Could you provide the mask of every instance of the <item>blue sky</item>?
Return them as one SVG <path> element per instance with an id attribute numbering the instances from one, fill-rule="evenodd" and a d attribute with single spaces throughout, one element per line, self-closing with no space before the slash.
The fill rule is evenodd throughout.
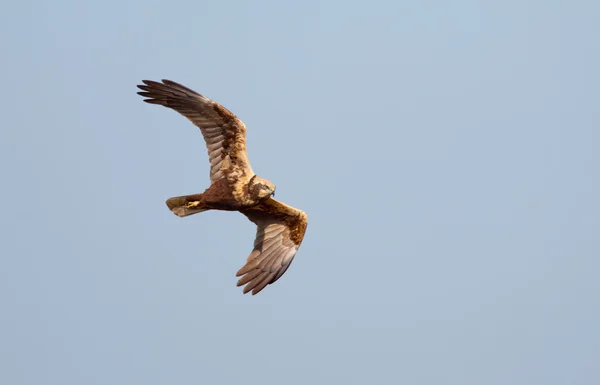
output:
<path id="1" fill-rule="evenodd" d="M 529 1 L 481 2 L 460 0 L 452 2 L 155 2 L 10 2 L 0 15 L 3 84 L 0 141 L 0 166 L 3 176 L 0 257 L 0 383 L 15 385 L 170 384 L 487 384 L 592 384 L 600 382 L 600 259 L 600 154 L 599 2 Z M 254 297 L 242 295 L 234 275 L 251 250 L 255 226 L 238 213 L 208 212 L 180 220 L 163 205 L 170 196 L 202 192 L 208 185 L 208 160 L 200 132 L 173 111 L 143 103 L 135 89 L 142 79 L 173 79 L 225 105 L 247 123 L 249 155 L 255 172 L 277 184 L 277 198 L 309 213 L 308 233 L 293 264 L 283 278 Z"/>

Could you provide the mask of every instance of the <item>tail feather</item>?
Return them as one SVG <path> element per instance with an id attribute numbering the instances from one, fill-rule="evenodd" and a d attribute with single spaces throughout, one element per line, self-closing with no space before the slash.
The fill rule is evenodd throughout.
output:
<path id="1" fill-rule="evenodd" d="M 210 209 L 204 206 L 202 194 L 194 194 L 196 195 L 181 196 L 177 197 L 169 198 L 166 202 L 167 207 L 176 215 L 180 217 L 184 217 L 205 211 Z"/>

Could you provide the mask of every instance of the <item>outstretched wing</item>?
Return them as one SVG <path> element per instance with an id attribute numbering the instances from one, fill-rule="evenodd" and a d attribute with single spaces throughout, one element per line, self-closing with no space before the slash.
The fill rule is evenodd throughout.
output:
<path id="1" fill-rule="evenodd" d="M 149 98 L 143 101 L 152 104 L 158 104 L 173 109 L 188 119 L 201 130 L 207 146 L 210 164 L 210 179 L 212 183 L 233 173 L 237 177 L 244 175 L 253 175 L 246 151 L 246 129 L 244 123 L 231 112 L 216 102 L 190 89 L 175 82 L 163 79 L 162 83 L 147 80 L 143 80 L 144 85 L 137 85 L 142 91 L 137 94 Z"/>
<path id="2" fill-rule="evenodd" d="M 244 294 L 252 290 L 253 295 L 259 293 L 266 285 L 271 284 L 278 280 L 289 267 L 303 239 L 307 226 L 307 215 L 302 211 L 284 204 L 272 198 L 248 209 L 239 210 L 258 226 L 253 250 L 247 259 L 247 263 L 235 275 L 241 277 L 236 286 L 246 285 L 243 290 Z"/>

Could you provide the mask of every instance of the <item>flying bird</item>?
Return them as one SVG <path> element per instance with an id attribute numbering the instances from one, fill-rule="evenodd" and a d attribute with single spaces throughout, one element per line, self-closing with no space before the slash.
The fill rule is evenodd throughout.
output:
<path id="1" fill-rule="evenodd" d="M 293 260 L 304 237 L 307 226 L 307 216 L 305 212 L 280 202 L 274 198 L 275 188 L 273 183 L 256 175 L 251 168 L 246 148 L 246 128 L 243 122 L 230 111 L 218 103 L 178 83 L 163 78 L 162 82 L 143 80 L 144 85 L 137 85 L 142 91 L 137 93 L 145 98 L 145 102 L 171 108 L 188 119 L 200 129 L 206 143 L 210 165 L 210 185 L 203 193 L 191 195 L 174 197 L 167 200 L 166 205 L 176 216 L 183 217 L 209 210 L 239 211 L 257 226 L 254 248 L 248 257 L 246 263 L 236 274 L 240 278 L 236 286 L 244 285 L 243 294 L 252 291 L 253 296 L 276 281 L 286 272 Z"/>

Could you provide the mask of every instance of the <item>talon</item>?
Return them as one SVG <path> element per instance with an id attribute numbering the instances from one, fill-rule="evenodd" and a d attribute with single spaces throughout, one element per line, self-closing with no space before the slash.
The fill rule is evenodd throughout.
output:
<path id="1" fill-rule="evenodd" d="M 200 202 L 198 201 L 193 201 L 195 202 L 190 202 L 187 204 L 187 208 L 191 208 L 199 206 Z"/>

